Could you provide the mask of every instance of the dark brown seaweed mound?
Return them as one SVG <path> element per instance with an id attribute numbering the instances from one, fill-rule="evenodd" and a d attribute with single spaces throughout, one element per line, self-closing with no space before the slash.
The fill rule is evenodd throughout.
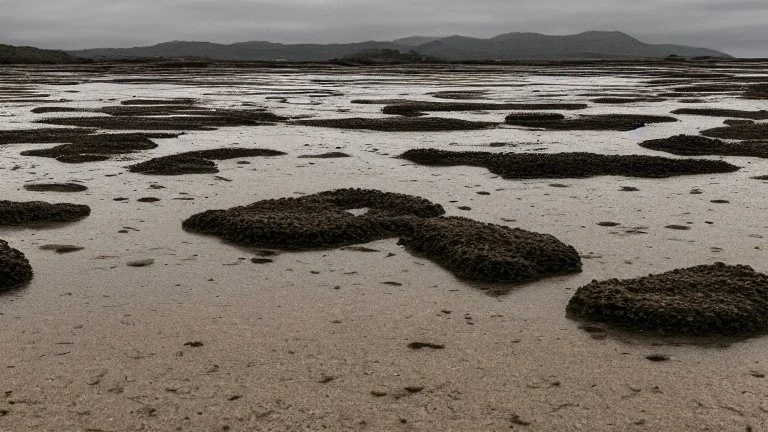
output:
<path id="1" fill-rule="evenodd" d="M 433 260 L 461 278 L 477 281 L 490 282 L 519 283 L 530 281 L 557 274 L 577 272 L 581 270 L 581 262 L 578 252 L 572 247 L 564 244 L 551 235 L 537 233 L 491 224 L 484 223 L 461 217 L 450 217 L 423 220 L 414 225 L 413 231 L 402 238 L 398 243 Z"/>
<path id="2" fill-rule="evenodd" d="M 194 151 L 159 157 L 143 162 L 128 166 L 129 171 L 138 173 L 158 175 L 175 175 L 219 173 L 218 168 L 213 160 L 223 160 L 236 158 L 262 156 L 275 156 L 282 155 L 286 153 L 274 150 L 255 148 L 236 148 L 235 147 Z"/>
<path id="3" fill-rule="evenodd" d="M 31 266 L 24 254 L 17 250 L 10 247 L 6 241 L 0 240 L 0 292 L 14 288 L 27 283 L 33 278 L 33 271 Z"/>
<path id="4" fill-rule="evenodd" d="M 743 97 L 747 99 L 768 99 L 768 83 L 761 83 L 759 84 L 750 85 L 744 93 Z"/>
<path id="5" fill-rule="evenodd" d="M 607 175 L 654 178 L 660 178 L 683 175 L 724 173 L 737 171 L 741 168 L 722 161 L 686 159 L 673 159 L 653 156 L 633 155 L 607 155 L 581 152 L 577 153 L 558 153 L 554 154 L 524 153 L 457 152 L 433 149 L 413 149 L 405 152 L 399 157 L 423 165 L 448 166 L 464 165 L 484 167 L 496 174 L 508 179 L 559 178 L 580 178 Z"/>
<path id="6" fill-rule="evenodd" d="M 351 157 L 350 155 L 342 152 L 328 152 L 326 153 L 319 154 L 313 155 L 301 155 L 297 157 L 300 158 L 318 158 L 322 159 L 329 158 L 344 158 Z"/>
<path id="7" fill-rule="evenodd" d="M 696 335 L 747 335 L 768 331 L 768 276 L 757 272 L 748 266 L 717 263 L 713 265 L 704 265 L 628 280 L 611 279 L 604 281 L 594 281 L 578 289 L 567 306 L 567 312 L 587 320 L 608 323 L 633 330 Z"/>
<path id="8" fill-rule="evenodd" d="M 717 139 L 708 138 L 700 136 L 678 135 L 668 138 L 651 140 L 640 143 L 639 145 L 646 148 L 678 155 L 689 156 L 710 155 L 733 156 L 746 156 L 753 157 L 768 158 L 768 142 L 752 141 L 734 143 L 730 143 Z"/>
<path id="9" fill-rule="evenodd" d="M 128 166 L 129 171 L 137 173 L 157 175 L 170 175 L 201 174 L 218 173 L 219 171 L 214 161 L 203 158 L 185 155 L 183 154 L 164 156 Z"/>
<path id="10" fill-rule="evenodd" d="M 559 122 L 565 120 L 566 118 L 563 114 L 557 113 L 535 112 L 522 112 L 518 113 L 513 113 L 506 117 L 508 123 L 511 118 L 516 125 L 526 126 L 529 125 L 533 127 L 543 122 Z"/>
<path id="11" fill-rule="evenodd" d="M 36 184 L 26 184 L 23 186 L 25 190 L 40 192 L 81 192 L 89 189 L 84 185 L 76 183 L 38 183 Z"/>
<path id="12" fill-rule="evenodd" d="M 430 93 L 426 93 L 434 98 L 443 99 L 457 100 L 476 99 L 482 99 L 489 92 L 486 90 L 450 90 L 448 91 L 439 91 Z"/>
<path id="13" fill-rule="evenodd" d="M 546 110 L 579 110 L 587 108 L 588 104 L 578 103 L 497 103 L 475 102 L 433 102 L 409 101 L 385 106 L 381 112 L 388 113 L 388 111 L 395 113 L 414 112 L 451 112 L 474 111 L 515 110 L 535 111 Z"/>
<path id="14" fill-rule="evenodd" d="M 39 123 L 102 129 L 109 130 L 209 130 L 221 127 L 236 126 L 253 126 L 269 124 L 284 120 L 284 118 L 262 110 L 235 110 L 231 109 L 197 110 L 190 113 L 186 105 L 157 107 L 153 106 L 143 107 L 107 107 L 97 111 L 109 113 L 112 109 L 117 116 L 83 117 L 51 118 L 40 120 Z"/>
<path id="15" fill-rule="evenodd" d="M 424 199 L 407 195 L 360 189 L 342 189 L 296 198 L 286 198 L 260 201 L 247 206 L 236 207 L 225 210 L 212 210 L 197 214 L 184 221 L 183 226 L 186 230 L 219 236 L 228 241 L 249 246 L 288 249 L 305 249 L 335 247 L 368 242 L 394 236 L 410 225 L 412 218 L 426 218 L 438 216 L 444 213 L 443 208 Z M 369 208 L 367 213 L 357 216 L 345 210 Z"/>
<path id="16" fill-rule="evenodd" d="M 93 130 L 83 129 L 57 128 L 45 128 L 43 129 L 19 130 L 14 130 L 0 131 L 0 145 L 6 144 L 29 143 L 67 143 L 84 136 L 93 133 Z"/>
<path id="17" fill-rule="evenodd" d="M 59 203 L 53 204 L 39 201 L 23 202 L 15 202 L 2 200 L 0 203 L 0 225 L 17 225 L 41 222 L 71 222 L 84 218 L 90 214 L 90 208 L 85 205 L 81 205 L 65 203 Z"/>
<path id="18" fill-rule="evenodd" d="M 591 100 L 593 103 L 604 104 L 628 104 L 632 103 L 653 102 L 662 102 L 668 100 L 664 98 L 654 97 L 602 97 Z"/>
<path id="19" fill-rule="evenodd" d="M 542 117 L 537 119 L 526 116 L 519 116 L 516 112 L 506 117 L 506 123 L 511 125 L 520 126 L 541 128 L 553 130 L 602 130 L 629 131 L 637 129 L 650 123 L 677 122 L 676 118 L 665 116 L 620 114 L 585 115 L 574 118 L 563 119 Z"/>
<path id="20" fill-rule="evenodd" d="M 749 111 L 730 109 L 708 108 L 685 108 L 672 111 L 673 114 L 694 115 L 714 117 L 725 117 L 742 119 L 761 120 L 768 119 L 768 111 L 764 110 L 753 111 Z"/>
<path id="21" fill-rule="evenodd" d="M 727 127 L 720 127 L 702 131 L 701 134 L 710 137 L 726 139 L 751 140 L 768 140 L 768 123 L 761 123 L 741 122 L 735 123 L 731 122 Z"/>
<path id="22" fill-rule="evenodd" d="M 117 134 L 96 134 L 74 137 L 68 140 L 71 144 L 65 144 L 49 148 L 23 151 L 20 155 L 29 156 L 35 156 L 55 158 L 60 161 L 71 163 L 97 161 L 109 159 L 109 155 L 133 153 L 138 151 L 154 149 L 158 146 L 151 139 L 168 138 L 176 138 L 178 134 L 153 134 L 131 133 L 119 133 Z"/>
<path id="23" fill-rule="evenodd" d="M 314 119 L 298 120 L 293 123 L 308 126 L 348 129 L 356 129 L 394 132 L 430 132 L 485 129 L 497 126 L 497 123 L 464 120 L 447 118 L 427 117 L 416 118 L 402 117 L 395 117 L 391 118 L 350 118 L 328 119 Z"/>

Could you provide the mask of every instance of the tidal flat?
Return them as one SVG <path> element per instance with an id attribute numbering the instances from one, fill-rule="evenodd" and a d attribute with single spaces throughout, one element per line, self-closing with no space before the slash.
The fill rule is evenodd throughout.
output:
<path id="1" fill-rule="evenodd" d="M 469 431 L 548 430 L 557 431 L 768 430 L 768 337 L 763 333 L 766 309 L 747 294 L 763 293 L 768 267 L 768 162 L 765 158 L 768 62 L 661 62 L 353 67 L 328 64 L 229 64 L 97 63 L 86 65 L 0 68 L 0 169 L 3 206 L 0 228 L 0 430 L 200 430 Z M 692 289 L 671 300 L 654 296 L 665 290 L 649 289 L 628 321 L 585 302 L 614 289 L 686 278 L 642 277 L 713 264 L 723 275 L 749 275 L 729 286 L 738 296 L 709 285 L 695 303 L 702 325 L 646 325 L 648 319 L 682 315 Z M 704 280 L 711 274 L 708 266 L 687 279 Z M 580 287 L 590 287 L 569 309 L 569 303 Z"/>

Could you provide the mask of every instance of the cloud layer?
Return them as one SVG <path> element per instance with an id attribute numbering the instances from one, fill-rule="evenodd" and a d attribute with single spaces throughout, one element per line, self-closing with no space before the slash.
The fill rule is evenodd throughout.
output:
<path id="1" fill-rule="evenodd" d="M 414 35 L 445 35 L 458 34 L 483 37 L 514 31 L 527 31 L 551 34 L 569 34 L 589 30 L 621 30 L 650 43 L 676 43 L 717 49 L 736 56 L 768 57 L 768 0 L 611 0 L 475 0 L 471 1 L 381 0 L 81 0 L 0 0 L 0 43 L 25 44 L 48 48 L 68 49 L 137 46 L 172 40 L 200 40 L 226 43 L 239 41 L 264 40 L 279 42 L 348 42 L 368 40 L 385 40 Z"/>

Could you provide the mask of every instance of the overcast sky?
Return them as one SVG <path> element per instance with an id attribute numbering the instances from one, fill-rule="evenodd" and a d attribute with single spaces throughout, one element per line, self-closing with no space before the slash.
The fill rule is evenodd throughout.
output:
<path id="1" fill-rule="evenodd" d="M 350 42 L 368 40 L 386 40 L 413 35 L 462 35 L 484 37 L 515 31 L 526 31 L 550 34 L 570 34 L 588 30 L 621 30 L 649 43 L 675 43 L 718 49 L 737 56 L 768 57 L 768 0 L 432 0 L 69 0 L 0 0 L 0 43 L 66 49 L 143 46 L 170 40 L 192 40 L 224 43 L 255 40 L 291 43 L 302 42 Z"/>

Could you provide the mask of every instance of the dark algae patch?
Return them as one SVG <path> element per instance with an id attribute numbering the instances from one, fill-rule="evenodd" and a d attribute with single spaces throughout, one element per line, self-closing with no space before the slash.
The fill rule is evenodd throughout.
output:
<path id="1" fill-rule="evenodd" d="M 415 350 L 419 350 L 424 348 L 437 349 L 444 349 L 446 345 L 426 342 L 412 342 L 408 344 L 408 348 Z"/>
<path id="2" fill-rule="evenodd" d="M 65 192 L 69 193 L 76 192 L 81 192 L 89 189 L 84 185 L 76 183 L 36 183 L 34 184 L 26 184 L 23 186 L 25 190 L 39 192 Z"/>
<path id="3" fill-rule="evenodd" d="M 87 217 L 90 213 L 90 209 L 87 205 L 82 205 L 66 203 L 59 203 L 53 204 L 39 201 L 23 202 L 6 201 L 0 201 L 0 225 L 18 225 L 41 222 L 72 222 Z"/>
<path id="4" fill-rule="evenodd" d="M 0 292 L 8 290 L 25 284 L 31 281 L 33 275 L 33 271 L 29 262 L 23 253 L 9 246 L 6 241 L 0 240 Z"/>
<path id="5" fill-rule="evenodd" d="M 233 147 L 198 151 L 193 151 L 160 157 L 128 166 L 129 172 L 158 175 L 174 175 L 219 173 L 218 168 L 213 160 L 222 160 L 247 157 L 268 156 L 277 156 L 286 154 L 275 150 L 255 148 L 237 148 Z"/>
<path id="6" fill-rule="evenodd" d="M 748 121 L 744 121 L 742 122 L 731 122 L 728 126 L 709 129 L 702 131 L 701 134 L 709 137 L 725 139 L 748 140 L 768 140 L 768 123 L 756 123 Z"/>
<path id="7" fill-rule="evenodd" d="M 634 155 L 608 155 L 582 152 L 549 154 L 531 153 L 458 152 L 434 149 L 412 149 L 403 153 L 399 157 L 421 165 L 434 166 L 475 166 L 484 167 L 493 173 L 508 179 L 559 178 L 582 178 L 607 175 L 652 178 L 661 178 L 684 175 L 724 173 L 737 171 L 741 168 L 722 161 L 687 159 L 673 159 L 654 156 Z"/>
<path id="8" fill-rule="evenodd" d="M 70 137 L 61 141 L 69 143 L 50 148 L 22 151 L 21 156 L 34 156 L 54 158 L 61 162 L 70 163 L 77 163 L 106 160 L 113 155 L 134 153 L 140 151 L 155 149 L 158 145 L 151 140 L 161 138 L 176 138 L 178 134 L 115 133 L 117 134 L 92 134 Z"/>
<path id="9" fill-rule="evenodd" d="M 764 110 L 750 111 L 730 109 L 708 108 L 683 108 L 672 111 L 673 114 L 691 115 L 695 115 L 713 117 L 723 117 L 741 119 L 760 120 L 764 120 L 768 119 L 768 111 Z"/>
<path id="10" fill-rule="evenodd" d="M 287 198 L 259 201 L 247 206 L 237 207 L 226 210 L 210 210 L 193 216 L 183 222 L 183 227 L 190 231 L 216 235 L 234 243 L 251 246 L 293 250 L 336 247 L 366 243 L 374 240 L 393 237 L 410 224 L 413 217 L 435 217 L 445 213 L 441 206 L 419 197 L 362 189 L 341 189 L 297 198 Z M 368 212 L 357 217 L 345 210 L 367 208 Z"/>
<path id="11" fill-rule="evenodd" d="M 388 118 L 349 118 L 327 119 L 316 119 L 296 120 L 293 124 L 309 126 L 345 129 L 354 129 L 393 132 L 431 132 L 465 130 L 476 130 L 485 129 L 497 126 L 497 123 L 446 118 L 430 117 L 413 118 L 409 117 L 392 117 Z"/>
<path id="12" fill-rule="evenodd" d="M 415 253 L 433 260 L 461 278 L 481 282 L 521 283 L 552 275 L 580 271 L 581 263 L 578 252 L 551 236 L 455 217 L 443 218 L 444 210 L 441 206 L 419 197 L 364 189 L 341 189 L 307 196 L 260 201 L 250 205 L 223 210 L 211 210 L 194 215 L 183 222 L 184 229 L 194 232 L 216 235 L 227 241 L 246 246 L 295 250 L 338 247 L 367 243 L 374 240 L 399 237 L 399 243 Z M 347 210 L 368 208 L 366 213 L 356 216 Z M 494 290 L 499 293 L 507 290 Z"/>
<path id="13" fill-rule="evenodd" d="M 311 155 L 301 155 L 297 157 L 302 158 L 315 158 L 319 159 L 338 158 L 344 158 L 351 157 L 350 155 L 342 152 L 328 152 L 326 153 L 317 154 Z"/>
<path id="14" fill-rule="evenodd" d="M 578 253 L 574 248 L 563 243 L 552 236 L 499 225 L 484 223 L 461 217 L 447 217 L 420 221 L 410 233 L 403 236 L 398 243 L 417 254 L 425 256 L 439 264 L 461 278 L 481 282 L 522 283 L 557 274 L 580 272 L 582 264 Z"/>
<path id="15" fill-rule="evenodd" d="M 401 102 L 389 105 L 382 108 L 382 113 L 398 115 L 410 117 L 422 115 L 423 112 L 455 112 L 478 111 L 511 110 L 579 110 L 587 108 L 588 105 L 580 103 L 525 103 L 527 104 L 515 103 L 455 102 L 424 102 L 410 101 L 408 102 Z"/>
<path id="16" fill-rule="evenodd" d="M 661 151 L 677 155 L 690 156 L 710 155 L 733 156 L 742 156 L 768 158 L 768 141 L 748 141 L 733 143 L 723 141 L 719 139 L 687 135 L 678 135 L 668 138 L 645 141 L 638 145 L 653 150 Z"/>
<path id="17" fill-rule="evenodd" d="M 553 130 L 600 130 L 629 131 L 637 129 L 651 123 L 677 122 L 675 118 L 667 116 L 623 114 L 584 115 L 572 118 L 566 118 L 560 115 L 556 116 L 549 116 L 538 113 L 514 113 L 507 116 L 505 120 L 506 124 L 520 126 Z"/>
<path id="18" fill-rule="evenodd" d="M 631 330 L 693 335 L 727 335 L 742 336 L 765 332 L 768 328 L 768 276 L 757 272 L 748 266 L 717 263 L 712 265 L 703 265 L 627 280 L 612 279 L 604 281 L 594 281 L 578 289 L 567 306 L 567 311 L 576 317 L 591 321 L 608 323 Z"/>

